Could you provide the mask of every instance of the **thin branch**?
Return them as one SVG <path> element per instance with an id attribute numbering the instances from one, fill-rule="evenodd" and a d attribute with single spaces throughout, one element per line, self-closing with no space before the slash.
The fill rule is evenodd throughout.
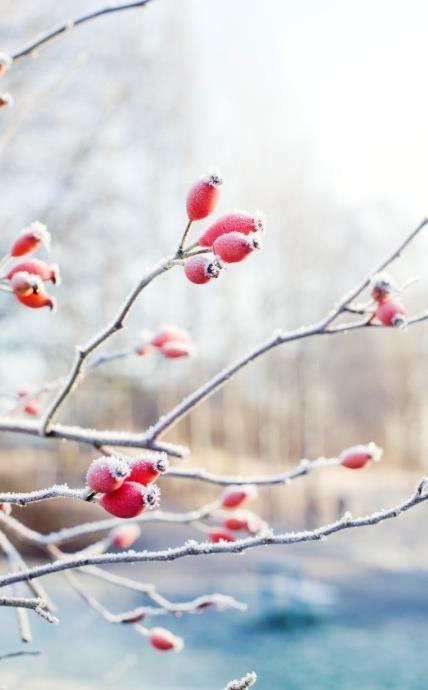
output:
<path id="1" fill-rule="evenodd" d="M 176 264 L 174 255 L 163 260 L 156 266 L 142 277 L 121 306 L 112 322 L 104 329 L 92 339 L 87 342 L 84 346 L 76 348 L 76 354 L 74 362 L 69 373 L 63 385 L 48 407 L 41 422 L 39 433 L 46 436 L 50 424 L 54 416 L 73 389 L 77 384 L 84 363 L 87 357 L 111 336 L 123 328 L 127 317 L 132 307 L 143 289 L 149 285 L 156 277 L 169 270 Z"/>
<path id="2" fill-rule="evenodd" d="M 124 10 L 143 7 L 148 4 L 151 0 L 137 0 L 139 1 L 130 2 L 123 4 L 107 6 L 86 14 L 67 21 L 60 25 L 52 29 L 38 39 L 34 40 L 28 45 L 12 54 L 11 57 L 14 61 L 29 55 L 33 54 L 36 49 L 49 42 L 60 35 L 68 32 L 80 25 L 104 15 Z"/>
<path id="3" fill-rule="evenodd" d="M 55 485 L 45 489 L 37 490 L 30 492 L 10 492 L 0 493 L 0 503 L 9 503 L 21 506 L 27 505 L 31 503 L 58 498 L 70 498 L 85 501 L 87 496 L 88 490 L 86 489 L 75 489 L 69 488 L 67 484 Z"/>
<path id="4" fill-rule="evenodd" d="M 24 651 L 19 651 L 7 653 L 0 655 L 0 661 L 2 661 L 5 659 L 18 657 L 23 656 L 38 656 L 42 653 L 39 651 L 26 651 L 22 650 Z"/>
<path id="5" fill-rule="evenodd" d="M 56 624 L 58 623 L 58 619 L 49 613 L 46 606 L 46 602 L 39 598 L 15 597 L 2 596 L 0 599 L 0 606 L 23 608 L 32 610 L 49 623 Z M 16 573 L 17 576 L 20 573 Z M 22 577 L 21 579 L 18 581 L 22 581 Z"/>
<path id="6" fill-rule="evenodd" d="M 195 541 L 188 541 L 184 546 L 158 551 L 147 551 L 137 552 L 133 550 L 120 553 L 107 553 L 99 555 L 79 557 L 67 557 L 50 564 L 44 564 L 30 568 L 25 573 L 13 573 L 0 576 L 0 587 L 29 579 L 90 565 L 145 562 L 164 562 L 173 561 L 184 557 L 222 553 L 241 553 L 252 548 L 267 545 L 284 545 L 323 540 L 329 536 L 346 529 L 358 528 L 375 525 L 397 516 L 428 500 L 428 492 L 426 488 L 428 478 L 424 476 L 419 483 L 414 493 L 405 501 L 387 510 L 382 510 L 364 517 L 353 519 L 350 514 L 345 514 L 340 520 L 313 530 L 276 534 L 269 532 L 254 537 L 250 537 L 233 542 L 207 543 L 199 543 Z"/>
<path id="7" fill-rule="evenodd" d="M 234 680 L 229 683 L 223 690 L 246 690 L 255 684 L 257 680 L 257 675 L 253 672 L 247 674 L 239 680 Z"/>

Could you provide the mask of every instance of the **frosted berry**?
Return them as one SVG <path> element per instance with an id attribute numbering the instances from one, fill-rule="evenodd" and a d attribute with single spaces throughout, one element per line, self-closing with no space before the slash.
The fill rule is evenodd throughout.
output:
<path id="1" fill-rule="evenodd" d="M 342 451 L 339 456 L 339 460 L 341 465 L 350 469 L 362 469 L 367 463 L 380 460 L 382 456 L 382 449 L 377 446 L 373 443 L 369 443 L 368 445 L 359 445 L 351 447 Z"/>
<path id="2" fill-rule="evenodd" d="M 141 535 L 141 530 L 139 526 L 133 523 L 122 525 L 112 530 L 109 535 L 109 538 L 113 546 L 120 549 L 129 549 Z"/>
<path id="3" fill-rule="evenodd" d="M 257 496 L 257 488 L 253 485 L 245 485 L 241 486 L 230 486 L 225 489 L 222 496 L 221 505 L 224 508 L 235 508 L 241 506 L 244 502 Z"/>
<path id="4" fill-rule="evenodd" d="M 372 282 L 372 286 L 371 295 L 374 300 L 379 303 L 383 302 L 389 299 L 394 290 L 394 286 L 389 278 L 386 274 L 379 274 L 375 276 Z"/>
<path id="5" fill-rule="evenodd" d="M 233 534 L 221 529 L 214 528 L 209 531 L 209 539 L 211 543 L 228 542 L 232 542 L 237 541 Z"/>
<path id="6" fill-rule="evenodd" d="M 226 263 L 234 263 L 239 262 L 246 258 L 256 249 L 260 249 L 261 245 L 259 237 L 254 235 L 248 236 L 240 232 L 235 231 L 222 235 L 216 239 L 213 245 L 213 250 L 220 259 Z"/>
<path id="7" fill-rule="evenodd" d="M 93 461 L 88 470 L 86 477 L 86 481 L 88 485 L 93 491 L 101 493 L 109 493 L 119 488 L 127 477 L 129 477 L 130 472 L 127 462 L 115 457 L 103 456 Z"/>
<path id="8" fill-rule="evenodd" d="M 155 347 L 161 347 L 169 342 L 190 342 L 190 335 L 188 332 L 173 325 L 165 325 L 157 332 L 151 340 L 151 344 Z"/>
<path id="9" fill-rule="evenodd" d="M 159 476 L 167 471 L 169 463 L 166 454 L 163 454 L 159 457 L 145 458 L 145 457 L 133 459 L 129 464 L 130 474 L 127 481 L 133 481 L 145 485 L 147 485 L 155 481 Z"/>
<path id="10" fill-rule="evenodd" d="M 40 277 L 42 281 L 50 281 L 55 284 L 59 284 L 60 282 L 59 270 L 57 265 L 49 265 L 44 261 L 37 259 L 30 259 L 17 264 L 11 268 L 6 276 L 10 281 L 17 272 L 26 272 Z"/>
<path id="11" fill-rule="evenodd" d="M 212 255 L 206 256 L 198 255 L 192 257 L 187 260 L 184 266 L 184 272 L 189 281 L 196 284 L 204 284 L 209 282 L 214 278 L 218 278 L 221 268 L 216 258 Z"/>
<path id="12" fill-rule="evenodd" d="M 43 292 L 43 285 L 39 276 L 23 271 L 19 271 L 11 278 L 11 287 L 14 293 L 17 297 L 22 296 L 27 296 Z"/>
<path id="13" fill-rule="evenodd" d="M 37 309 L 47 307 L 51 310 L 54 311 L 56 307 L 56 301 L 46 293 L 42 291 L 27 295 L 21 295 L 17 294 L 17 299 L 24 305 L 30 308 Z"/>
<path id="14" fill-rule="evenodd" d="M 219 188 L 223 183 L 221 176 L 216 172 L 204 177 L 194 184 L 190 190 L 187 197 L 186 207 L 189 220 L 193 221 L 202 219 L 211 214 L 218 202 L 220 192 Z"/>
<path id="15" fill-rule="evenodd" d="M 48 251 L 50 247 L 50 235 L 45 226 L 42 224 L 36 221 L 22 231 L 20 235 L 13 245 L 10 251 L 10 255 L 13 257 L 17 257 L 29 254 L 33 252 L 38 248 L 41 243 Z"/>
<path id="16" fill-rule="evenodd" d="M 172 650 L 178 652 L 182 650 L 184 646 L 183 640 L 179 637 L 174 635 L 171 631 L 160 627 L 150 629 L 148 637 L 151 645 L 155 648 L 162 651 L 168 651 Z"/>
<path id="17" fill-rule="evenodd" d="M 233 514 L 225 518 L 223 525 L 227 529 L 233 531 L 244 531 L 254 535 L 259 532 L 265 524 L 259 516 L 249 511 L 237 511 Z"/>
<path id="18" fill-rule="evenodd" d="M 245 212 L 235 212 L 226 215 L 215 221 L 201 236 L 198 241 L 198 245 L 205 247 L 212 247 L 216 239 L 221 236 L 233 232 L 239 232 L 246 235 L 257 232 L 263 232 L 265 225 L 265 220 L 261 214 L 249 214 Z"/>
<path id="19" fill-rule="evenodd" d="M 375 314 L 378 320 L 385 326 L 402 327 L 406 322 L 405 314 L 406 314 L 404 307 L 391 299 L 387 299 L 386 301 L 382 301 L 378 303 Z"/>
<path id="20" fill-rule="evenodd" d="M 184 357 L 188 357 L 194 354 L 194 347 L 188 343 L 178 342 L 170 342 L 163 345 L 160 349 L 160 351 L 165 358 L 172 359 Z"/>
<path id="21" fill-rule="evenodd" d="M 138 483 L 125 481 L 118 489 L 110 493 L 104 494 L 99 501 L 100 505 L 108 512 L 116 517 L 125 518 L 133 518 L 138 516 L 150 507 L 156 507 L 158 503 L 160 493 L 158 488 L 154 486 L 145 487 Z"/>

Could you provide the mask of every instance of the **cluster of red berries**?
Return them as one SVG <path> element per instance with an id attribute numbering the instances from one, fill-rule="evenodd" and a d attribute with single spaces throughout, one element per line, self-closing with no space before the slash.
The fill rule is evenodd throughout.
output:
<path id="1" fill-rule="evenodd" d="M 350 469 L 361 469 L 367 464 L 374 461 L 376 462 L 380 460 L 382 456 L 382 449 L 372 442 L 366 445 L 357 445 L 344 450 L 339 454 L 339 460 L 341 465 Z"/>
<path id="2" fill-rule="evenodd" d="M 173 325 L 164 325 L 155 333 L 148 331 L 144 331 L 141 335 L 141 341 L 135 348 L 136 354 L 140 356 L 148 356 L 156 351 L 166 358 L 171 359 L 186 357 L 193 355 L 195 350 L 188 332 Z"/>
<path id="3" fill-rule="evenodd" d="M 44 307 L 55 308 L 55 301 L 45 290 L 44 283 L 50 281 L 54 284 L 59 284 L 59 274 L 57 265 L 50 265 L 39 259 L 33 258 L 20 261 L 10 268 L 1 280 L 7 284 L 21 304 L 27 307 L 35 309 Z M 14 259 L 19 259 L 32 253 L 42 246 L 48 251 L 50 247 L 50 235 L 45 226 L 38 222 L 35 222 L 23 229 L 3 261 L 3 265 Z"/>
<path id="4" fill-rule="evenodd" d="M 385 326 L 400 327 L 406 325 L 405 311 L 404 307 L 397 301 L 393 299 L 394 288 L 388 277 L 381 275 L 374 278 L 371 294 L 376 303 L 375 317 Z"/>
<path id="5" fill-rule="evenodd" d="M 232 212 L 218 219 L 201 235 L 195 245 L 195 255 L 188 258 L 185 263 L 184 270 L 186 277 L 192 282 L 198 284 L 204 284 L 218 277 L 224 264 L 240 262 L 261 246 L 261 236 L 264 230 L 264 221 L 261 215 L 242 212 Z M 189 223 L 206 218 L 215 208 L 219 199 L 219 188 L 224 182 L 218 173 L 212 173 L 196 182 L 190 190 L 187 197 L 187 212 Z"/>
<path id="6" fill-rule="evenodd" d="M 103 456 L 93 461 L 88 470 L 86 477 L 87 484 L 91 491 L 100 494 L 99 504 L 109 513 L 119 518 L 135 518 L 149 508 L 157 507 L 160 495 L 159 488 L 154 484 L 161 474 L 167 472 L 168 464 L 166 453 L 157 453 L 144 456 L 126 461 L 120 458 Z"/>
<path id="7" fill-rule="evenodd" d="M 222 525 L 209 530 L 209 539 L 211 543 L 228 542 L 233 542 L 237 539 L 232 532 L 240 531 L 252 535 L 260 533 L 266 526 L 258 515 L 248 510 L 242 510 L 241 507 L 249 500 L 254 499 L 257 495 L 257 488 L 253 485 L 245 485 L 241 486 L 231 486 L 226 488 L 223 493 L 221 500 L 221 508 L 225 509 L 225 514 Z"/>

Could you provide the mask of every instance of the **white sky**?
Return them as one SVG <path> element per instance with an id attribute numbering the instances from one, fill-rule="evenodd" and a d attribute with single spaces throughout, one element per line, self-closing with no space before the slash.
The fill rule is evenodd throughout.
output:
<path id="1" fill-rule="evenodd" d="M 267 154 L 277 158 L 277 165 L 289 167 L 291 175 L 297 161 L 289 160 L 290 148 L 303 157 L 313 182 L 331 196 L 346 204 L 390 203 L 417 216 L 427 213 L 428 115 L 427 63 L 428 1 L 422 0 L 187 0 L 188 14 L 195 22 L 195 34 L 201 53 L 201 64 L 207 87 L 202 96 L 212 107 L 211 140 L 214 155 L 225 138 L 225 148 L 233 147 L 233 141 L 227 141 L 227 132 L 233 130 L 230 109 L 233 98 L 248 99 L 247 120 L 241 121 L 241 130 L 252 144 L 257 137 L 263 139 Z M 223 132 L 216 131 L 215 122 L 223 124 Z M 220 72 L 224 80 L 211 78 Z"/>

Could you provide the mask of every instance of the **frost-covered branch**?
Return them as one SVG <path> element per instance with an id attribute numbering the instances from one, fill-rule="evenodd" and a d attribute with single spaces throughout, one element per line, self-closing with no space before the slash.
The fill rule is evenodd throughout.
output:
<path id="1" fill-rule="evenodd" d="M 389 266 L 413 240 L 428 223 L 428 219 L 424 218 L 415 229 L 410 232 L 394 251 L 381 261 L 379 265 L 362 279 L 357 285 L 344 295 L 328 314 L 317 323 L 288 332 L 277 331 L 268 339 L 230 366 L 224 369 L 187 397 L 166 414 L 161 417 L 147 432 L 146 437 L 148 441 L 154 441 L 178 422 L 204 400 L 208 398 L 234 377 L 238 372 L 257 359 L 271 350 L 281 345 L 314 336 L 336 334 L 357 329 L 372 327 L 371 321 L 366 319 L 355 323 L 339 325 L 333 328 L 329 328 L 336 320 L 370 283 L 374 276 Z M 409 319 L 409 324 L 416 323 L 426 319 L 428 314 L 416 317 L 413 321 Z"/>
<path id="2" fill-rule="evenodd" d="M 234 542 L 200 543 L 192 540 L 180 547 L 157 551 L 143 551 L 139 552 L 132 550 L 120 553 L 108 553 L 91 556 L 66 557 L 53 563 L 38 565 L 22 573 L 13 573 L 0 576 L 0 586 L 4 586 L 29 579 L 90 565 L 145 562 L 164 562 L 173 561 L 184 557 L 206 555 L 221 553 L 240 553 L 256 547 L 270 545 L 284 545 L 323 540 L 333 534 L 349 529 L 376 525 L 389 519 L 394 518 L 428 500 L 428 492 L 426 488 L 428 479 L 424 476 L 419 483 L 414 493 L 405 501 L 391 508 L 373 513 L 364 517 L 354 518 L 348 513 L 338 520 L 330 524 L 312 530 L 275 534 L 269 531 L 256 536 L 238 540 Z"/>
<path id="3" fill-rule="evenodd" d="M 256 673 L 252 672 L 247 674 L 239 680 L 234 680 L 228 683 L 226 687 L 222 690 L 246 690 L 252 686 L 256 683 L 257 677 Z"/>
<path id="4" fill-rule="evenodd" d="M 9 596 L 0 596 L 0 606 L 14 607 L 32 610 L 42 618 L 48 622 L 54 624 L 58 623 L 58 619 L 50 614 L 45 601 L 39 598 L 34 598 Z"/>
<path id="5" fill-rule="evenodd" d="M 43 489 L 30 492 L 8 492 L 0 493 L 0 503 L 8 503 L 23 506 L 36 502 L 58 498 L 70 498 L 80 500 L 86 500 L 88 492 L 88 489 L 70 489 L 66 483 L 61 485 L 56 485 Z"/>
<path id="6" fill-rule="evenodd" d="M 44 34 L 40 37 L 34 40 L 28 45 L 14 52 L 11 57 L 14 61 L 24 57 L 33 55 L 37 49 L 51 41 L 57 37 L 72 30 L 76 27 L 99 17 L 105 15 L 129 9 L 140 8 L 148 4 L 151 0 L 137 0 L 137 1 L 120 4 L 110 4 L 99 9 L 72 19 L 68 20 Z"/>

